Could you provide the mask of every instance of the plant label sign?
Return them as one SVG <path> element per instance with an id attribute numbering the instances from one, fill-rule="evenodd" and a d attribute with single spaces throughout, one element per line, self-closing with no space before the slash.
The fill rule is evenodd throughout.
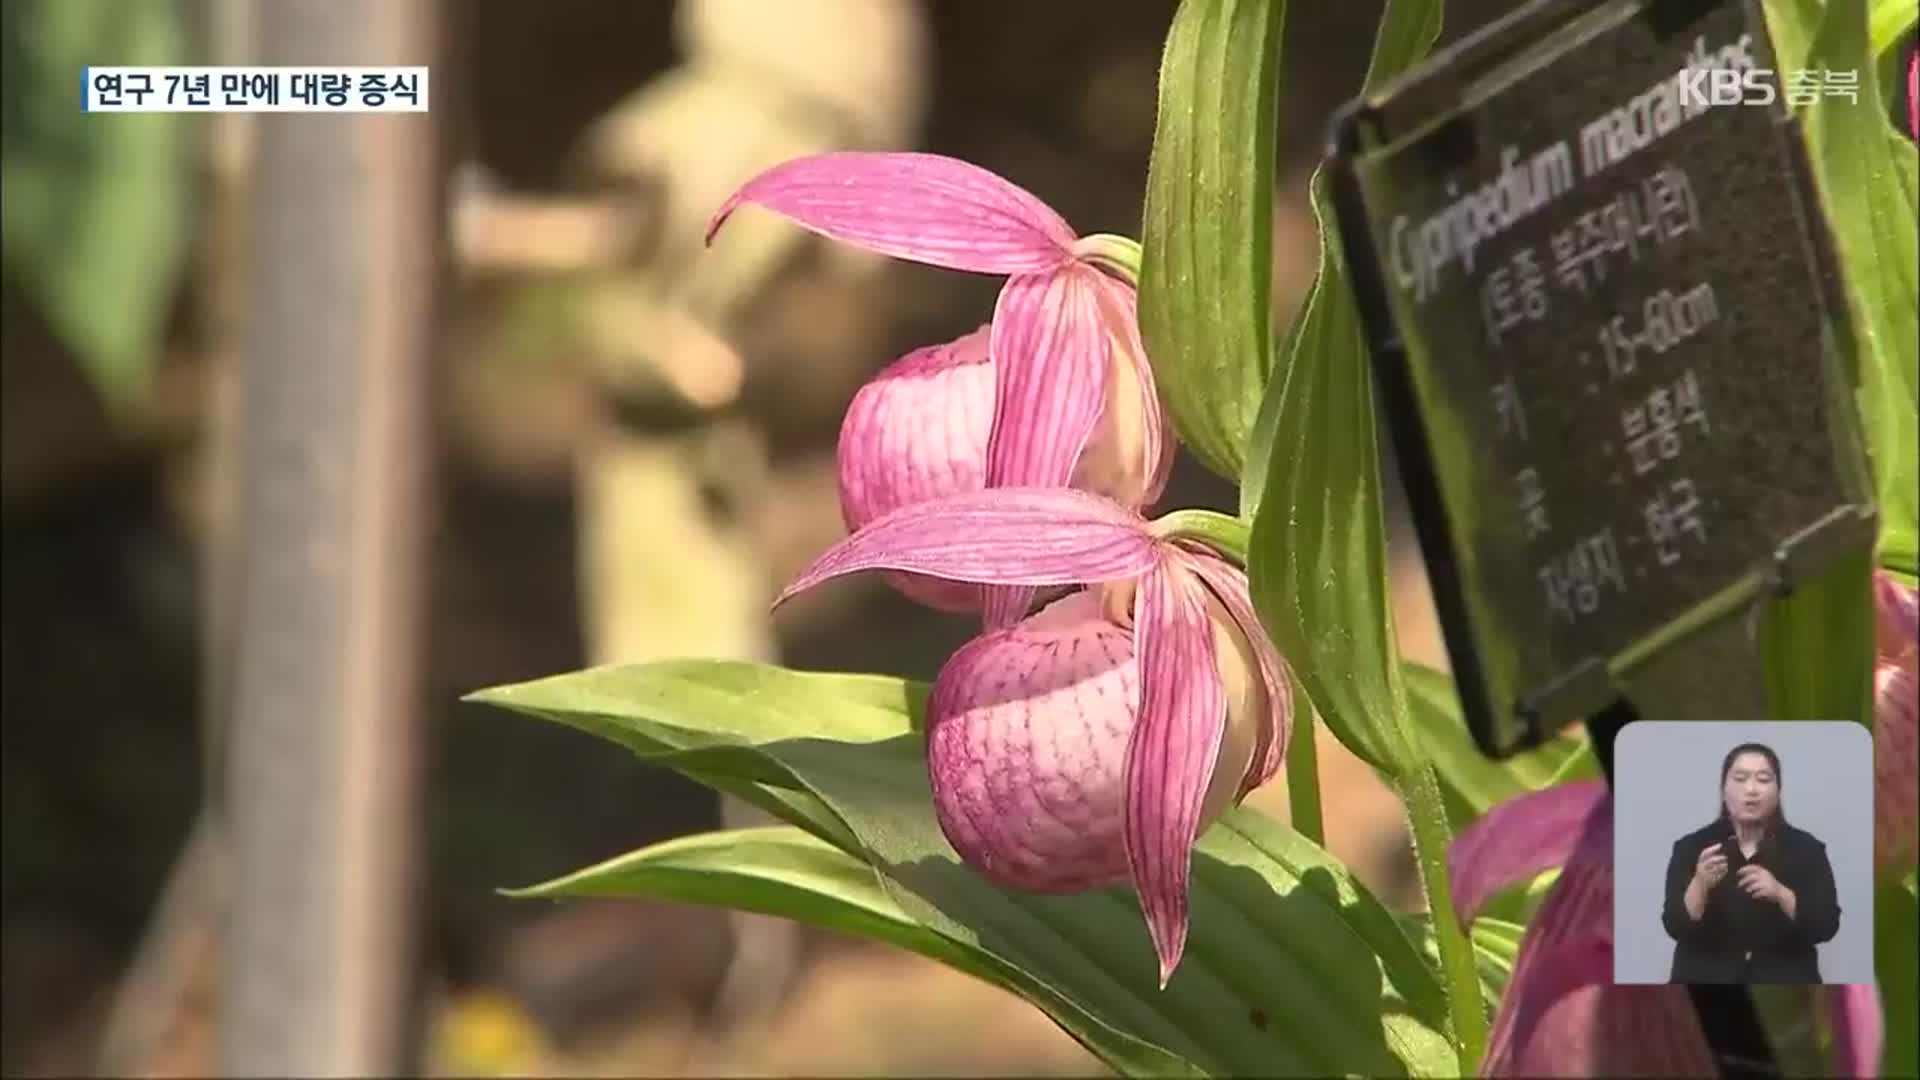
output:
<path id="1" fill-rule="evenodd" d="M 1771 591 L 1784 591 L 1833 557 L 1872 545 L 1872 491 L 1833 315 L 1844 310 L 1792 103 L 1805 95 L 1777 62 L 1757 0 L 1548 1 L 1534 4 L 1344 110 L 1336 122 L 1330 169 L 1342 240 L 1467 717 L 1484 752 L 1503 757 L 1623 699 L 1624 673 L 1691 630 L 1737 614 Z"/>

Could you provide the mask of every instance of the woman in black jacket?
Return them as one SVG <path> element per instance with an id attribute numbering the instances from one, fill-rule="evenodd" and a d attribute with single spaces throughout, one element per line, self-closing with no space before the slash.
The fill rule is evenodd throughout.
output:
<path id="1" fill-rule="evenodd" d="M 1721 770 L 1721 809 L 1716 822 L 1682 837 L 1674 845 L 1667 873 L 1663 922 L 1676 944 L 1670 979 L 1674 983 L 1820 983 L 1816 946 L 1835 937 L 1840 914 L 1832 870 L 1822 841 L 1786 823 L 1780 802 L 1781 772 L 1778 756 L 1766 745 L 1747 742 L 1728 751 Z"/>

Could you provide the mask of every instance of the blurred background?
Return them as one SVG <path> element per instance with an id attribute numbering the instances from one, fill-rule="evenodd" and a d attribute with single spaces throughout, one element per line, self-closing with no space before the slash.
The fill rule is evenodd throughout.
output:
<path id="1" fill-rule="evenodd" d="M 670 836 L 753 821 L 752 813 L 585 736 L 459 701 L 468 690 L 602 663 L 699 654 L 927 678 L 972 629 L 862 579 L 820 589 L 768 616 L 776 587 L 841 534 L 832 457 L 840 414 L 861 380 L 909 348 L 954 337 L 988 318 L 998 280 L 891 262 L 833 247 L 760 213 L 742 213 L 710 250 L 700 243 L 707 216 L 741 180 L 789 156 L 838 148 L 922 148 L 973 160 L 1036 192 L 1082 232 L 1137 233 L 1170 0 L 1022 3 L 1005 0 L 413 0 L 4 0 L 4 285 L 0 289 L 0 810 L 0 1061 L 8 1075 L 418 1071 L 433 1074 L 1100 1074 L 1099 1064 L 1022 1002 L 916 957 L 763 919 L 677 904 L 512 902 L 495 894 Z M 432 65 L 432 112 L 409 116 L 82 115 L 72 95 L 80 66 L 119 63 Z M 1287 33 L 1275 239 L 1275 307 L 1286 318 L 1310 281 L 1315 241 L 1302 196 L 1331 109 L 1359 84 L 1378 3 L 1295 6 Z M 1330 845 L 1393 905 L 1419 905 L 1397 804 L 1364 767 L 1321 740 Z M 1394 508 L 1399 623 L 1410 653 L 1442 659 L 1403 512 Z M 1166 503 L 1232 508 L 1232 488 L 1183 460 Z M 1453 4 L 1451 38 L 1504 5 Z M 1252 798 L 1284 817 L 1278 783 Z"/>

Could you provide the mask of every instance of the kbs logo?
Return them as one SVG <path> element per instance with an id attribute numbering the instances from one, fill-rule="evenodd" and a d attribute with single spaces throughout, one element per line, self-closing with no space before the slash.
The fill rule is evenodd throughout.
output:
<path id="1" fill-rule="evenodd" d="M 1778 97 L 1771 69 L 1748 67 L 1743 68 L 1684 69 L 1676 77 L 1676 88 L 1684 108 L 1700 108 L 1736 105 L 1772 105 Z"/>

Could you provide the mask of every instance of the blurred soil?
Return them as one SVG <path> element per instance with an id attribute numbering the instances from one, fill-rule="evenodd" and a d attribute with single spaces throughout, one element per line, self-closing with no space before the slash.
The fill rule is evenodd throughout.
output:
<path id="1" fill-rule="evenodd" d="M 711 794 L 576 734 L 456 701 L 472 689 L 583 666 L 572 453 L 603 410 L 567 365 L 506 377 L 451 355 L 432 598 L 430 678 L 436 778 L 429 823 L 433 863 L 426 915 L 432 1009 L 427 1069 L 446 1074 L 1093 1075 L 1101 1067 L 1034 1010 L 991 987 L 909 955 L 808 931 L 797 980 L 772 1014 L 716 1025 L 710 1007 L 733 943 L 724 912 L 668 904 L 525 905 L 493 894 L 651 842 L 718 824 Z M 9 284 L 4 302 L 4 603 L 0 608 L 5 914 L 0 926 L 1 1063 L 8 1074 L 87 1073 L 112 994 L 192 821 L 202 785 L 197 640 L 202 595 L 194 534 L 203 368 L 187 298 L 163 381 L 172 411 L 131 434 L 112 430 L 66 358 Z M 1171 3 L 1100 5 L 941 0 L 928 5 L 935 51 L 924 146 L 979 162 L 1027 185 L 1083 231 L 1135 232 L 1153 122 L 1155 69 Z M 904 349 L 969 330 L 990 312 L 993 281 L 889 264 L 876 284 L 852 290 L 800 273 L 782 282 L 742 330 L 748 377 L 739 413 L 764 439 L 770 468 L 763 508 L 749 519 L 771 589 L 840 534 L 830 454 L 839 414 L 861 378 Z M 470 6 L 460 39 L 474 92 L 457 126 L 471 153 L 517 190 L 546 191 L 562 180 L 557 165 L 589 120 L 670 61 L 666 4 L 490 0 Z M 1283 108 L 1282 201 L 1275 220 L 1276 303 L 1288 312 L 1310 279 L 1313 231 L 1300 199 L 1327 112 L 1357 80 L 1377 4 L 1296 8 Z M 921 610 L 872 582 L 854 581 L 793 603 L 773 623 L 781 659 L 800 668 L 877 670 L 928 679 L 969 627 Z M 1367 770 L 1324 734 L 1319 742 L 1330 847 L 1394 905 L 1418 905 L 1398 804 Z M 188 1011 L 150 1064 L 157 1073 L 205 1071 L 215 946 L 201 941 L 187 955 Z M 1441 659 L 1417 558 L 1397 545 L 1395 610 L 1410 653 Z M 1227 508 L 1232 489 L 1183 460 L 1168 502 Z M 486 340 L 495 297 L 476 289 L 455 298 L 455 341 Z M 1255 794 L 1254 803 L 1284 818 L 1283 784 Z"/>

